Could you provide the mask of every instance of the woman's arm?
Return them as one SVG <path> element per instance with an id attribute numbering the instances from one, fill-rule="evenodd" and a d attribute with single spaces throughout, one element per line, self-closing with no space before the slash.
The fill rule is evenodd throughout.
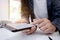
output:
<path id="1" fill-rule="evenodd" d="M 53 19 L 52 23 L 56 26 L 59 31 L 60 31 L 60 0 L 53 0 L 53 8 L 52 15 L 53 13 L 52 21 Z"/>

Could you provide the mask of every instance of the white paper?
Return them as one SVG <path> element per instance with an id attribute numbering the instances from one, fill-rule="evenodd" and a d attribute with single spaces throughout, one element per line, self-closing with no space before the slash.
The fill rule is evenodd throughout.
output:
<path id="1" fill-rule="evenodd" d="M 21 32 L 16 33 L 15 36 L 13 36 L 9 38 L 5 39 L 8 40 L 51 40 L 47 37 L 51 37 L 52 39 L 53 40 L 60 40 L 60 36 L 58 32 L 52 33 L 54 34 L 47 35 L 43 33 L 40 32 L 40 30 L 37 30 L 36 32 L 30 35 L 27 35 Z"/>
<path id="2" fill-rule="evenodd" d="M 41 34 L 38 32 L 35 33 L 30 35 L 27 35 L 23 33 L 18 33 L 14 36 L 7 39 L 5 40 L 49 40 L 48 36 L 44 35 L 46 34 Z"/>
<path id="3" fill-rule="evenodd" d="M 54 33 L 50 35 L 47 35 L 40 32 L 40 30 L 35 32 L 36 33 L 30 34 L 32 35 L 27 35 L 21 32 L 14 33 L 9 31 L 4 28 L 0 28 L 0 40 L 49 40 L 48 37 L 49 36 L 54 40 L 60 40 L 60 34 L 57 32 Z"/>

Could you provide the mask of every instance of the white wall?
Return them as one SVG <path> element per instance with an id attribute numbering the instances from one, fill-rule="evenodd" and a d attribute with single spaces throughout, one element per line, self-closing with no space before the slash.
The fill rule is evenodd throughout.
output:
<path id="1" fill-rule="evenodd" d="M 8 18 L 8 0 L 0 0 L 0 20 L 7 20 Z"/>

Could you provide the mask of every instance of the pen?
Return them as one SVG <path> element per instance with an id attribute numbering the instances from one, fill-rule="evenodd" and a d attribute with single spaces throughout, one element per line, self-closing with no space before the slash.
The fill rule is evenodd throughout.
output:
<path id="1" fill-rule="evenodd" d="M 51 37 L 47 37 L 51 40 L 53 39 Z"/>

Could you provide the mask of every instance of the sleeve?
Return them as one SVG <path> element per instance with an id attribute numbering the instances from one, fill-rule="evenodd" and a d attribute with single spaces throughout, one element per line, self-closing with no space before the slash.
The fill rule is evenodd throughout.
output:
<path id="1" fill-rule="evenodd" d="M 52 24 L 55 25 L 59 32 L 60 30 L 60 0 L 53 0 L 52 4 L 53 2 L 53 6 L 52 13 L 53 15 L 52 20 L 53 18 Z"/>

